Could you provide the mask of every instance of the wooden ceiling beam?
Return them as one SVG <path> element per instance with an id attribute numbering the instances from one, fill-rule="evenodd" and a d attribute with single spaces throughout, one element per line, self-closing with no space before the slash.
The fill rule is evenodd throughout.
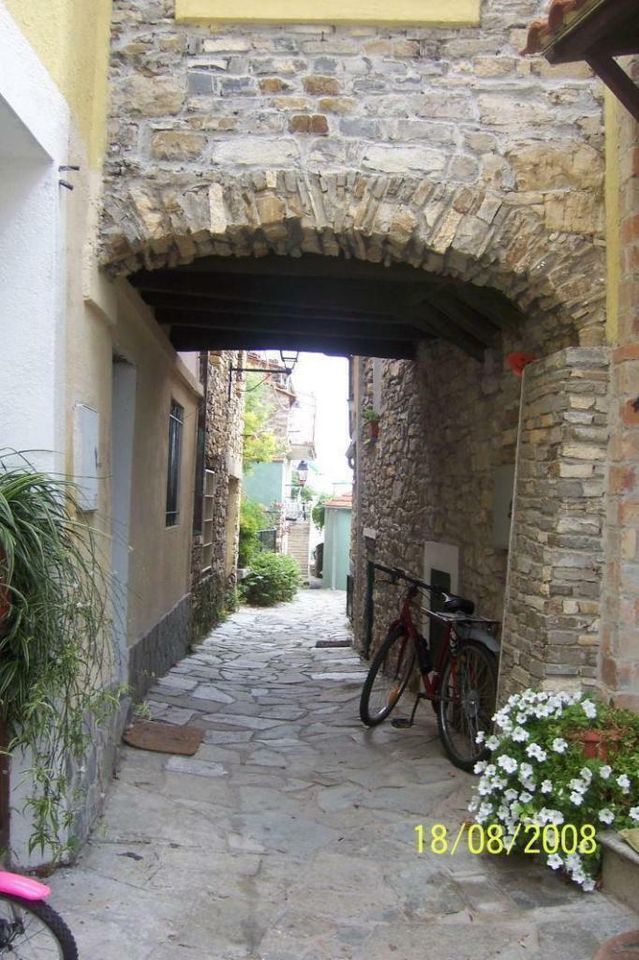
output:
<path id="1" fill-rule="evenodd" d="M 186 310 L 173 310 L 157 309 L 156 314 L 157 322 L 172 328 L 185 327 L 215 333 L 219 331 L 231 331 L 235 333 L 262 333 L 283 334 L 293 336 L 297 334 L 305 335 L 309 334 L 339 338 L 351 338 L 356 337 L 387 340 L 419 340 L 422 334 L 418 329 L 408 324 L 390 325 L 368 321 L 364 322 L 360 321 L 347 323 L 308 316 L 300 317 L 292 316 L 273 318 L 237 317 L 233 315 L 196 313 Z"/>
<path id="2" fill-rule="evenodd" d="M 428 315 L 429 308 L 433 306 L 464 332 L 486 346 L 494 345 L 500 331 L 487 318 L 466 305 L 443 294 L 433 292 L 420 306 L 424 307 Z"/>
<path id="3" fill-rule="evenodd" d="M 374 282 L 392 282 L 402 284 L 424 283 L 430 286 L 443 284 L 447 286 L 460 281 L 424 271 L 405 264 L 393 264 L 387 265 L 343 257 L 329 257 L 321 255 L 306 254 L 300 257 L 280 256 L 274 254 L 263 257 L 207 257 L 198 259 L 187 265 L 175 268 L 174 272 L 194 274 L 239 274 L 255 276 L 289 277 L 355 280 L 359 279 Z"/>
<path id="4" fill-rule="evenodd" d="M 456 298 L 478 312 L 498 328 L 511 331 L 518 328 L 525 320 L 523 313 L 509 300 L 498 291 L 491 289 L 470 284 L 464 284 L 455 289 Z"/>
<path id="5" fill-rule="evenodd" d="M 288 349 L 342 356 L 374 356 L 399 359 L 414 359 L 417 347 L 413 341 L 397 340 L 372 340 L 364 338 L 340 338 L 317 335 L 305 335 L 262 334 L 246 332 L 224 332 L 206 331 L 185 327 L 176 327 L 171 330 L 171 340 L 176 350 L 184 351 L 201 350 L 272 350 Z"/>
<path id="6" fill-rule="evenodd" d="M 362 280 L 343 280 L 327 279 L 319 282 L 303 278 L 256 277 L 244 275 L 230 276 L 180 273 L 175 271 L 157 271 L 134 274 L 130 280 L 144 298 L 146 292 L 192 295 L 201 295 L 246 303 L 253 302 L 284 306 L 313 305 L 323 309 L 334 309 L 385 312 L 397 310 L 399 292 L 396 284 L 390 283 L 372 283 Z"/>
<path id="7" fill-rule="evenodd" d="M 243 317 L 272 317 L 276 318 L 290 316 L 312 318 L 322 318 L 327 320 L 364 321 L 371 319 L 381 322 L 396 323 L 401 321 L 391 312 L 364 311 L 337 309 L 323 309 L 307 303 L 301 303 L 294 306 L 218 299 L 206 296 L 160 293 L 147 291 L 143 295 L 146 303 L 154 309 L 174 309 L 182 311 L 203 313 L 214 317 L 218 314 L 237 316 L 238 321 Z"/>
<path id="8" fill-rule="evenodd" d="M 425 333 L 455 345 L 474 359 L 483 362 L 486 345 L 469 335 L 431 304 L 423 304 L 417 307 L 411 307 L 405 314 L 406 318 L 415 326 L 421 327 Z"/>

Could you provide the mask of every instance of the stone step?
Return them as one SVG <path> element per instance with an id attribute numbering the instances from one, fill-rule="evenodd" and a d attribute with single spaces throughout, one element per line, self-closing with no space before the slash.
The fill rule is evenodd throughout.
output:
<path id="1" fill-rule="evenodd" d="M 639 912 L 639 855 L 615 831 L 606 831 L 598 835 L 603 848 L 602 867 L 602 886 L 605 893 L 614 897 L 633 909 Z"/>

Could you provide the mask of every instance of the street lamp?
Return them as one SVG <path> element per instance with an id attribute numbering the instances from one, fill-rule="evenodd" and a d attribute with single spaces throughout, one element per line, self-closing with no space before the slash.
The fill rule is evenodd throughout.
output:
<path id="1" fill-rule="evenodd" d="M 305 485 L 308 478 L 308 471 L 309 473 L 308 463 L 304 460 L 300 460 L 297 469 L 297 475 L 300 488 Z"/>

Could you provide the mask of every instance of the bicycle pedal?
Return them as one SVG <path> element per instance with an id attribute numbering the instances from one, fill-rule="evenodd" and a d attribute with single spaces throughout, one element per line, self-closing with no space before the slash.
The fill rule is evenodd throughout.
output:
<path id="1" fill-rule="evenodd" d="M 391 725 L 396 728 L 409 728 L 413 726 L 413 721 L 409 718 L 396 718 L 391 721 Z"/>

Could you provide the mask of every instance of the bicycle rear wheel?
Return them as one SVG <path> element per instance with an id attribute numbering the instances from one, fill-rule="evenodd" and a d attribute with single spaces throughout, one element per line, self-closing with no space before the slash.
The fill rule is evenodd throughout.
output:
<path id="1" fill-rule="evenodd" d="M 29 901 L 3 893 L 0 897 L 0 958 L 8 957 L 12 960 L 78 960 L 77 948 L 72 934 L 60 916 L 43 901 Z"/>
<path id="2" fill-rule="evenodd" d="M 482 730 L 488 736 L 492 730 L 492 720 L 495 710 L 497 683 L 497 664 L 495 656 L 482 644 L 470 641 L 462 646 L 458 652 L 447 660 L 442 675 L 437 717 L 439 736 L 447 755 L 453 764 L 463 770 L 472 771 L 476 762 L 486 756 L 486 748 L 476 743 L 476 734 Z"/>
<path id="3" fill-rule="evenodd" d="M 400 626 L 390 630 L 386 638 L 374 657 L 363 688 L 360 700 L 360 719 L 368 726 L 376 726 L 389 716 L 401 697 L 410 679 L 415 661 L 415 653 L 414 646 Z"/>

